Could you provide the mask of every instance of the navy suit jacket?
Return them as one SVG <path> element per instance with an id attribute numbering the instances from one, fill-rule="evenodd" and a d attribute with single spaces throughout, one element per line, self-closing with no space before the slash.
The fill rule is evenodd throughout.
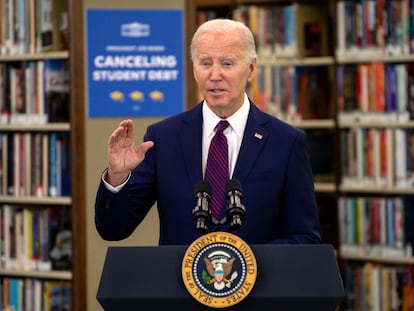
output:
<path id="1" fill-rule="evenodd" d="M 246 208 L 246 215 L 240 228 L 233 232 L 250 244 L 259 244 L 274 243 L 283 244 L 292 243 L 301 244 L 321 242 L 319 223 L 309 156 L 306 149 L 305 134 L 301 131 L 274 117 L 261 111 L 251 102 L 243 140 L 232 178 L 238 179 L 242 183 L 243 193 L 243 203 Z M 143 140 L 154 140 L 154 145 L 147 153 L 143 162 L 132 171 L 130 179 L 118 194 L 111 193 L 101 180 L 97 193 L 95 207 L 95 223 L 98 232 L 104 240 L 120 240 L 129 236 L 145 217 L 152 206 L 156 203 L 158 210 L 160 225 L 159 245 L 188 245 L 201 235 L 196 229 L 192 216 L 192 210 L 195 205 L 194 195 L 195 185 L 203 178 L 202 165 L 202 103 L 192 109 L 149 126 Z M 229 230 L 223 226 L 222 231 Z"/>

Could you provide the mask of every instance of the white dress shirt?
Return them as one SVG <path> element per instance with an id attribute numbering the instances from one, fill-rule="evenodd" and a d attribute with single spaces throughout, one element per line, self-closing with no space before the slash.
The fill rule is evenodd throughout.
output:
<path id="1" fill-rule="evenodd" d="M 233 174 L 238 155 L 242 141 L 245 128 L 247 121 L 250 105 L 247 95 L 245 93 L 245 98 L 242 106 L 233 115 L 226 119 L 230 125 L 224 131 L 225 136 L 227 137 L 229 152 L 229 176 L 231 177 Z M 203 130 L 202 157 L 203 173 L 205 171 L 210 143 L 215 134 L 215 128 L 217 124 L 221 119 L 211 110 L 205 102 L 203 102 L 203 107 L 202 111 L 203 115 Z"/>

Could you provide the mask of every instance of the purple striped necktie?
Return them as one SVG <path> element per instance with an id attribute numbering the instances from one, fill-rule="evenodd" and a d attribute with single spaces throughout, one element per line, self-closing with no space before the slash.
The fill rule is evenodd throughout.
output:
<path id="1" fill-rule="evenodd" d="M 227 139 L 223 132 L 228 127 L 229 122 L 221 120 L 216 127 L 216 132 L 210 144 L 206 168 L 205 175 L 205 180 L 211 184 L 212 192 L 210 207 L 213 217 L 218 219 L 225 202 L 225 185 L 229 179 L 228 149 Z"/>

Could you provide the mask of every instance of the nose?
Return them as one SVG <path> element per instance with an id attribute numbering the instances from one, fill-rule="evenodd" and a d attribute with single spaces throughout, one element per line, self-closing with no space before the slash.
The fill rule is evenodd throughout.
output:
<path id="1" fill-rule="evenodd" d="M 219 64 L 215 64 L 211 67 L 211 71 L 210 78 L 212 80 L 221 80 L 221 69 Z"/>

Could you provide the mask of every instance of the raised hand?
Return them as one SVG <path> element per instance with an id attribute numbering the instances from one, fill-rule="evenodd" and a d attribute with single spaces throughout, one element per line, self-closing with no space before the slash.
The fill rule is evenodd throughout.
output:
<path id="1" fill-rule="evenodd" d="M 132 119 L 128 119 L 120 122 L 118 128 L 110 135 L 108 143 L 108 172 L 105 180 L 113 186 L 116 186 L 121 184 L 128 178 L 129 172 L 142 162 L 148 149 L 149 149 L 155 144 L 151 141 L 144 142 L 137 148 L 134 141 L 134 128 Z"/>

